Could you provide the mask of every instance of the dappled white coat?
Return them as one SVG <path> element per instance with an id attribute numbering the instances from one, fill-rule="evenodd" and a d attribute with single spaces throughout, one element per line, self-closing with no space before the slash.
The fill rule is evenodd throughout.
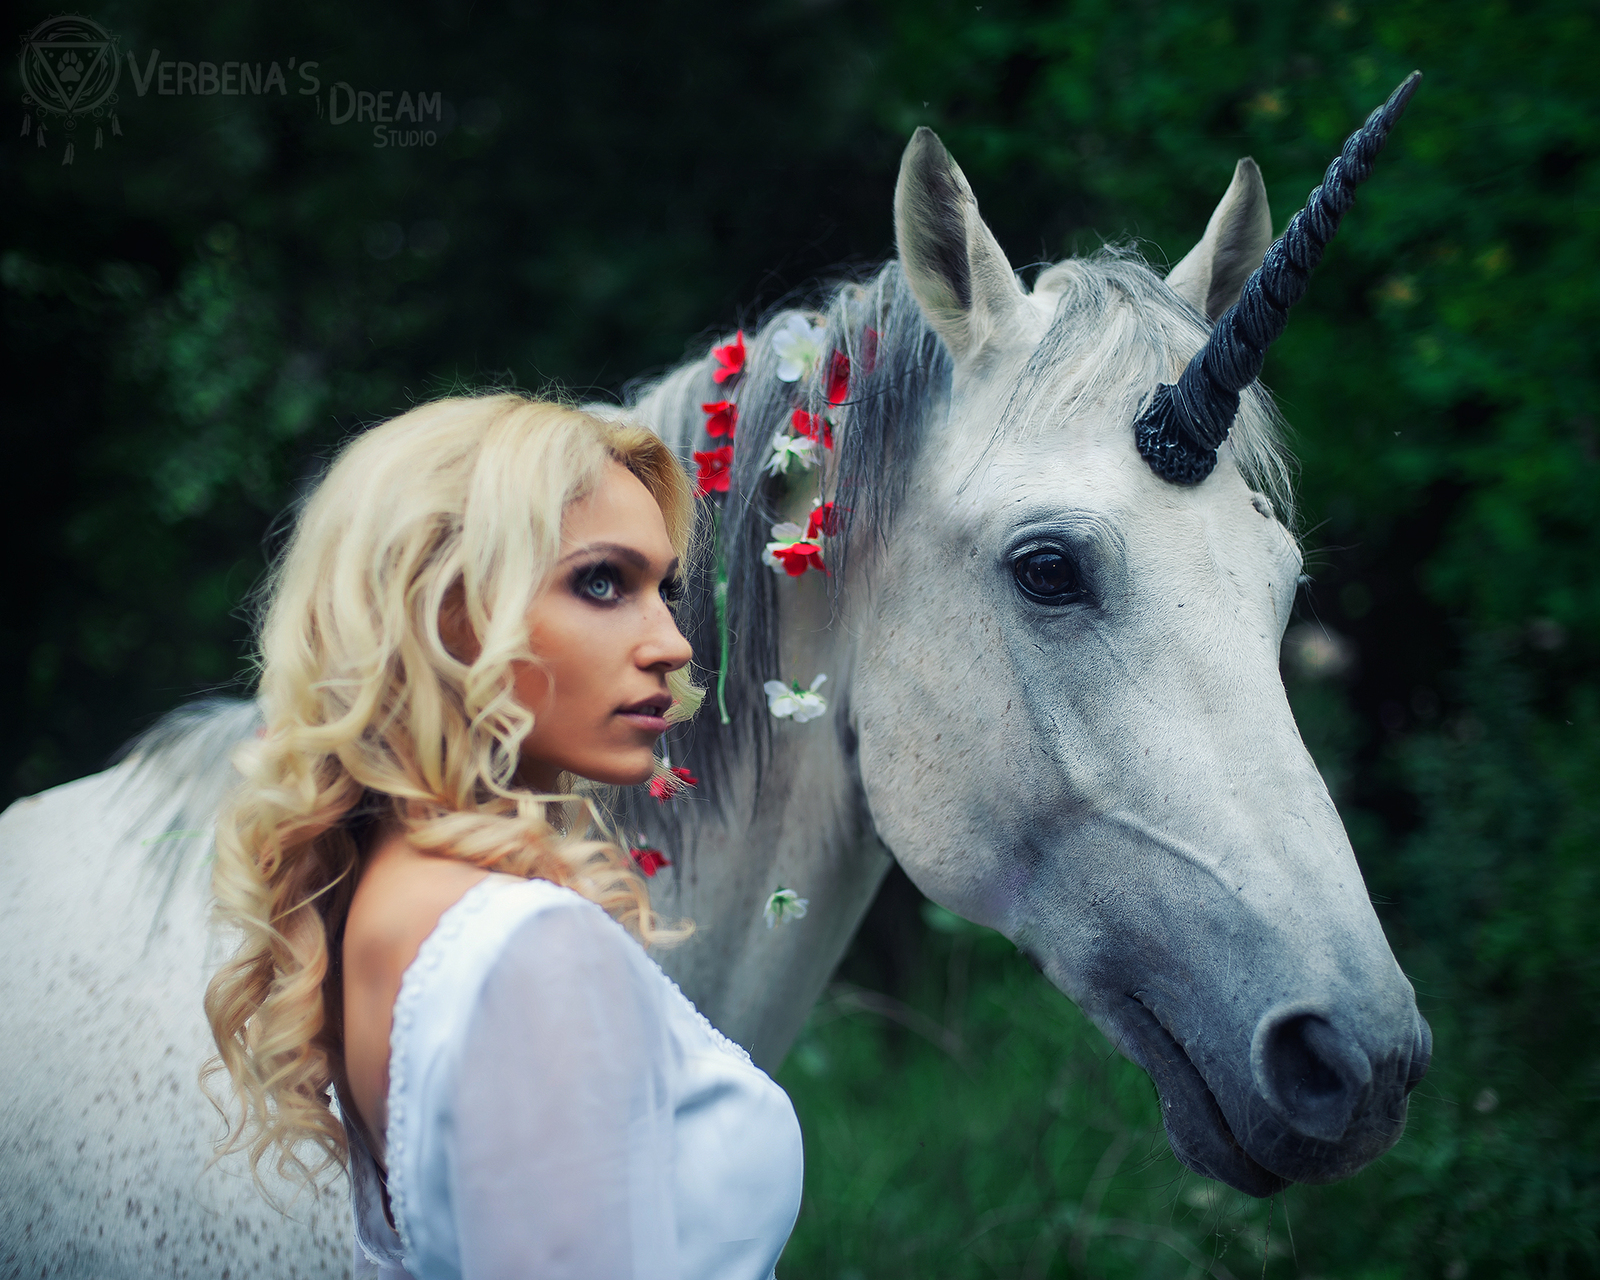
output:
<path id="1" fill-rule="evenodd" d="M 30 1275 L 101 1277 L 180 1276 L 272 1280 L 347 1274 L 350 1258 L 348 1199 L 341 1176 L 320 1200 L 264 1171 L 268 1187 L 289 1210 L 287 1220 L 263 1199 L 238 1158 L 207 1169 L 213 1142 L 224 1132 L 221 1117 L 201 1096 L 197 1072 L 214 1049 L 202 1010 L 203 989 L 226 950 L 209 932 L 209 866 L 192 855 L 157 920 L 157 908 L 170 885 L 130 829 L 161 830 L 143 821 L 149 796 L 125 791 L 126 766 L 12 804 L 0 823 L 0 1072 L 6 1092 L 0 1110 L 0 1260 L 22 1249 Z"/>

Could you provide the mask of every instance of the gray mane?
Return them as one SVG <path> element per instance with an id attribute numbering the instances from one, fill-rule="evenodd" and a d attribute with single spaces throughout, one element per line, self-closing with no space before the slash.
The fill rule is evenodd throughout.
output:
<path id="1" fill-rule="evenodd" d="M 132 804 L 127 836 L 142 843 L 147 870 L 159 888 L 159 902 L 152 916 L 152 936 L 178 886 L 179 879 L 211 853 L 216 816 L 224 800 L 240 780 L 231 760 L 234 747 L 260 729 L 263 722 L 256 702 L 209 695 L 187 703 L 167 713 L 118 752 L 117 770 L 120 775 L 116 796 Z"/>
<path id="2" fill-rule="evenodd" d="M 694 473 L 691 453 L 722 443 L 705 435 L 703 402 L 735 400 L 739 410 L 730 492 L 700 503 L 694 550 L 686 577 L 683 611 L 696 657 L 696 674 L 709 692 L 695 721 L 674 731 L 668 738 L 674 764 L 686 764 L 701 781 L 695 796 L 701 804 L 725 797 L 733 773 L 753 752 L 758 779 L 771 751 L 771 720 L 762 684 L 778 675 L 777 577 L 760 559 L 790 490 L 817 485 L 817 470 L 776 477 L 763 472 L 774 434 L 787 426 L 795 408 L 824 411 L 826 355 L 812 378 L 793 385 L 779 380 L 771 338 L 792 307 L 773 312 L 748 336 L 745 372 L 736 382 L 720 385 L 711 378 L 717 363 L 708 354 L 631 393 L 626 407 L 651 423 Z M 834 593 L 849 573 L 860 572 L 886 534 L 914 467 L 923 424 L 949 393 L 952 360 L 943 342 L 929 326 L 895 261 L 864 282 L 843 282 L 828 289 L 808 317 L 826 328 L 825 351 L 844 351 L 852 366 L 847 403 L 828 412 L 834 423 L 836 478 L 831 496 L 841 523 L 828 551 Z M 625 831 L 661 839 L 688 854 L 674 808 L 629 794 L 617 806 Z M 716 698 L 720 644 L 714 599 L 719 547 L 727 568 L 729 655 L 726 701 L 729 724 L 721 723 Z"/>

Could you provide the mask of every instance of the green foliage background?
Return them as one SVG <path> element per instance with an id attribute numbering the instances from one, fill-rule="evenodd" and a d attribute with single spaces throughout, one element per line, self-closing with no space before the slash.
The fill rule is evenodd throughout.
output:
<path id="1" fill-rule="evenodd" d="M 140 97 L 125 64 L 117 135 L 62 167 L 60 128 L 0 148 L 0 295 L 5 335 L 10 605 L 0 614 L 0 777 L 12 797 L 97 769 L 115 746 L 186 695 L 247 680 L 245 600 L 297 488 L 349 431 L 462 381 L 613 391 L 844 266 L 891 253 L 890 198 L 898 152 L 916 124 L 932 124 L 963 164 L 1002 243 L 1018 266 L 1132 235 L 1155 261 L 1174 261 L 1196 239 L 1239 154 L 1261 162 L 1281 229 L 1346 132 L 1413 66 L 1428 78 L 1265 371 L 1295 429 L 1311 582 L 1302 618 L 1344 639 L 1348 669 L 1286 666 L 1301 727 L 1335 793 L 1382 916 L 1437 1034 L 1436 1062 L 1397 1150 L 1348 1184 L 1293 1190 L 1269 1208 L 1186 1176 L 1166 1152 L 1150 1087 L 1001 941 L 924 906 L 896 879 L 784 1070 L 808 1137 L 807 1196 L 784 1276 L 1579 1276 L 1600 1273 L 1600 1053 L 1596 1049 L 1600 718 L 1596 418 L 1600 177 L 1593 2 L 1002 2 L 473 4 L 282 6 L 118 1 L 92 10 L 137 58 L 317 62 L 320 94 L 247 97 Z M 443 93 L 447 119 L 436 147 L 375 149 L 369 125 L 331 123 L 326 91 L 332 85 Z M 18 31 L 52 11 L 29 5 Z"/>

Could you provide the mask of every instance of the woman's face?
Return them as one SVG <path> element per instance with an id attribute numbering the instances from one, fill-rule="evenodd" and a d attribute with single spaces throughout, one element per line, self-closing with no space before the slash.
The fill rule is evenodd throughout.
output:
<path id="1" fill-rule="evenodd" d="M 569 505 L 563 517 L 561 553 L 553 580 L 533 606 L 529 645 L 541 664 L 519 664 L 514 681 L 518 700 L 535 714 L 535 727 L 522 747 L 521 781 L 537 790 L 553 791 L 562 770 L 605 784 L 636 785 L 652 775 L 655 743 L 666 728 L 667 674 L 686 665 L 693 654 L 666 603 L 677 591 L 678 562 L 659 507 L 645 486 L 621 464 L 613 463 L 593 492 Z"/>

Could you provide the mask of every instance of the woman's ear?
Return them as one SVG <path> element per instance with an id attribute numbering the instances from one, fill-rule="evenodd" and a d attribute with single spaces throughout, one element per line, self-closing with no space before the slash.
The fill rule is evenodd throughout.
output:
<path id="1" fill-rule="evenodd" d="M 447 590 L 439 615 L 440 638 L 447 652 L 460 663 L 470 666 L 481 653 L 481 644 L 468 620 L 463 583 L 458 579 Z"/>

